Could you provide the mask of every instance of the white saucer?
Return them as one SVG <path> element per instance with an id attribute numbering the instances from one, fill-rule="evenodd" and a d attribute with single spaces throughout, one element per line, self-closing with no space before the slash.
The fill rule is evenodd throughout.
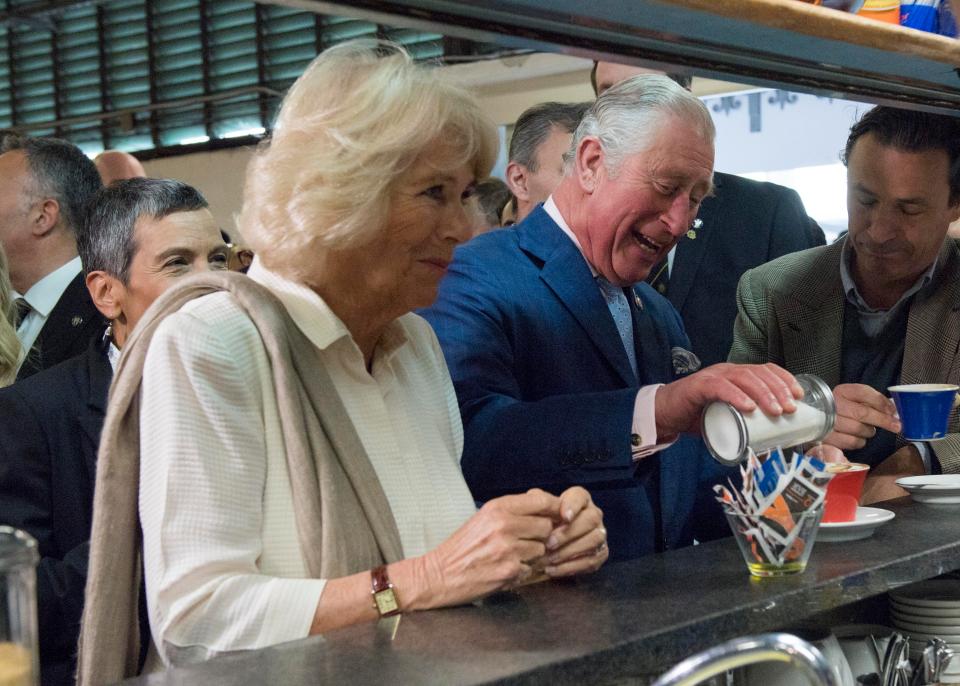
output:
<path id="1" fill-rule="evenodd" d="M 955 613 L 954 616 L 932 616 L 928 614 L 931 610 L 930 608 L 919 608 L 900 605 L 895 602 L 890 602 L 891 617 L 894 621 L 911 623 L 928 627 L 934 632 L 940 630 L 950 633 L 960 634 L 960 614 Z"/>
<path id="2" fill-rule="evenodd" d="M 960 504 L 960 475 L 950 474 L 932 475 L 906 477 L 896 480 L 897 484 L 910 493 L 914 500 L 921 503 L 947 505 Z"/>
<path id="3" fill-rule="evenodd" d="M 950 579 L 933 579 L 913 584 L 893 590 L 889 594 L 900 610 L 904 610 L 908 607 L 919 608 L 925 608 L 920 610 L 914 609 L 911 613 L 921 615 L 925 614 L 925 609 L 955 610 L 960 609 L 960 580 Z"/>
<path id="4" fill-rule="evenodd" d="M 870 507 L 858 507 L 853 522 L 842 522 L 820 523 L 816 541 L 831 542 L 842 542 L 862 539 L 871 536 L 878 527 L 895 517 L 894 513 L 885 509 Z"/>
<path id="5" fill-rule="evenodd" d="M 893 617 L 893 623 L 895 627 L 902 630 L 912 638 L 920 640 L 927 640 L 936 637 L 955 645 L 960 641 L 960 634 L 947 632 L 947 627 L 938 627 L 903 621 Z"/>
<path id="6" fill-rule="evenodd" d="M 912 615 L 915 619 L 918 615 L 924 619 L 931 620 L 936 619 L 947 624 L 952 623 L 960 624 L 960 607 L 932 608 L 900 603 L 894 599 L 891 599 L 891 610 L 901 614 L 907 615 L 908 621 Z M 960 658 L 957 663 L 960 664 Z"/>

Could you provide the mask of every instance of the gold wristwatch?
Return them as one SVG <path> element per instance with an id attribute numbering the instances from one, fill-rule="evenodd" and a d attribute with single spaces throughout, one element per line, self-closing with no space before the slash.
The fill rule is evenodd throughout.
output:
<path id="1" fill-rule="evenodd" d="M 378 612 L 381 618 L 397 615 L 401 613 L 393 584 L 390 582 L 386 565 L 382 565 L 375 568 L 371 571 L 372 594 L 374 602 L 374 607 Z"/>

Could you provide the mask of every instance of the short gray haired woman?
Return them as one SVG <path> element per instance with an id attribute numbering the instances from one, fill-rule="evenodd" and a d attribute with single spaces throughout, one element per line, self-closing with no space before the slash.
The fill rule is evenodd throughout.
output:
<path id="1" fill-rule="evenodd" d="M 455 246 L 470 237 L 469 195 L 474 182 L 488 173 L 496 152 L 496 134 L 474 99 L 394 48 L 379 57 L 371 44 L 348 43 L 317 58 L 288 94 L 269 143 L 250 164 L 240 230 L 257 253 L 248 278 L 228 274 L 197 280 L 159 299 L 127 345 L 114 387 L 99 462 L 91 561 L 79 670 L 82 683 L 101 683 L 136 671 L 136 655 L 126 644 L 128 624 L 115 620 L 136 611 L 134 533 L 137 507 L 142 527 L 146 592 L 153 636 L 152 663 L 175 664 L 285 642 L 389 614 L 460 604 L 544 574 L 552 578 L 596 570 L 608 557 L 602 514 L 581 487 L 554 496 L 540 490 L 490 501 L 477 512 L 459 468 L 463 432 L 454 392 L 435 335 L 412 310 L 432 303 Z M 139 476 L 139 502 L 128 495 Z M 139 458 L 139 473 L 123 474 Z"/>

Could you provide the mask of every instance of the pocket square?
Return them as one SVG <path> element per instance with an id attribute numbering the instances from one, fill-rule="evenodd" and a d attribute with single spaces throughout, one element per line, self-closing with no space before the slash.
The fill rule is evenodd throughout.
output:
<path id="1" fill-rule="evenodd" d="M 683 376 L 695 372 L 701 368 L 701 362 L 697 356 L 692 352 L 676 345 L 671 350 L 673 369 L 676 376 Z"/>

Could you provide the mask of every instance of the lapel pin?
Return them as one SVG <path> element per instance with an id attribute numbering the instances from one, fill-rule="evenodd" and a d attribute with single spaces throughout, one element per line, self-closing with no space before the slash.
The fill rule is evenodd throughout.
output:
<path id="1" fill-rule="evenodd" d="M 82 325 L 83 319 L 81 316 L 74 316 L 71 321 L 72 326 L 75 327 Z"/>
<path id="2" fill-rule="evenodd" d="M 694 240 L 697 238 L 697 229 L 701 228 L 703 223 L 700 218 L 696 218 L 693 223 L 691 228 L 686 233 L 687 238 Z"/>
<path id="3" fill-rule="evenodd" d="M 640 296 L 636 293 L 634 293 L 635 303 L 638 309 L 643 309 L 643 305 Z"/>

